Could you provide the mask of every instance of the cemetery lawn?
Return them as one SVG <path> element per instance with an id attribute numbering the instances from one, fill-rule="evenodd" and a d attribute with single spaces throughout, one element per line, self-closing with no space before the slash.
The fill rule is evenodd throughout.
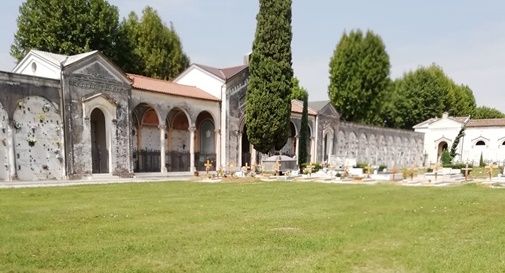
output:
<path id="1" fill-rule="evenodd" d="M 386 185 L 367 186 L 361 185 L 338 185 L 307 183 L 242 183 L 207 184 L 175 182 L 171 183 L 152 183 L 0 190 L 0 272 L 481 272 L 505 272 L 505 191 L 472 185 L 442 188 L 407 187 Z"/>

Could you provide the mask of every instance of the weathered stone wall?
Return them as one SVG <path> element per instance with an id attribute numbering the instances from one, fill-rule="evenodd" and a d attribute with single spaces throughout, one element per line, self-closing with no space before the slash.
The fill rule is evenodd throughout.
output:
<path id="1" fill-rule="evenodd" d="M 67 155 L 66 159 L 67 175 L 72 178 L 78 178 L 92 174 L 92 152 L 90 114 L 96 107 L 104 113 L 106 122 L 107 148 L 109 154 L 108 163 L 111 175 L 128 176 L 132 175 L 131 152 L 131 137 L 130 122 L 131 110 L 130 105 L 131 85 L 125 81 L 121 81 L 116 74 L 110 69 L 98 54 L 75 66 L 70 66 L 63 71 L 63 82 L 65 129 L 65 139 Z"/>
<path id="2" fill-rule="evenodd" d="M 395 166 L 399 167 L 408 166 L 420 166 L 423 162 L 423 134 L 411 131 L 369 126 L 345 122 L 340 122 L 334 143 L 333 154 L 342 159 L 349 158 L 355 159 L 359 162 L 375 165 L 383 164 L 391 167 Z"/>
<path id="3" fill-rule="evenodd" d="M 227 84 L 226 100 L 222 103 L 227 103 L 226 108 L 227 111 L 226 116 L 226 128 L 221 132 L 226 134 L 226 162 L 231 165 L 238 166 L 241 164 L 241 153 L 240 149 L 242 140 L 242 134 L 245 133 L 245 122 L 244 124 L 245 102 L 249 72 L 247 68 L 239 74 L 233 77 Z"/>
<path id="4" fill-rule="evenodd" d="M 10 164 L 9 160 L 10 148 L 12 147 L 10 139 L 9 130 L 10 132 L 9 123 L 9 119 L 7 113 L 3 107 L 0 103 L 0 181 L 10 180 Z"/>
<path id="5" fill-rule="evenodd" d="M 36 96 L 30 96 L 18 101 L 16 110 L 13 117 L 15 131 L 14 136 L 14 146 L 16 162 L 16 171 L 18 179 L 23 180 L 39 180 L 60 179 L 64 178 L 64 163 L 62 119 L 60 117 L 58 108 L 52 103 L 44 98 Z"/>

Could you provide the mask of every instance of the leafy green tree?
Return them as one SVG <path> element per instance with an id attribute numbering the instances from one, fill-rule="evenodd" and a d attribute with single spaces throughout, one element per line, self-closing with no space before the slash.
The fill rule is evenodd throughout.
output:
<path id="1" fill-rule="evenodd" d="M 257 18 L 257 26 L 249 68 L 250 74 L 246 100 L 246 122 L 248 138 L 257 150 L 263 153 L 267 153 L 273 149 L 279 150 L 283 147 L 288 138 L 291 107 L 292 78 L 293 76 L 291 46 L 292 35 L 291 26 L 291 0 L 259 0 L 260 6 Z"/>
<path id="2" fill-rule="evenodd" d="M 309 142 L 308 137 L 309 133 L 308 120 L 308 93 L 305 88 L 301 87 L 297 78 L 293 77 L 292 83 L 293 85 L 292 94 L 292 98 L 294 99 L 303 101 L 303 106 L 300 130 L 299 135 L 299 143 L 297 148 L 298 150 L 298 164 L 301 169 L 303 164 L 308 162 L 308 150 L 307 152 Z"/>
<path id="3" fill-rule="evenodd" d="M 104 0 L 28 0 L 20 6 L 17 22 L 18 28 L 10 52 L 12 56 L 19 60 L 23 58 L 30 49 L 37 49 L 62 54 L 76 54 L 98 49 L 113 60 L 117 60 L 121 52 L 118 32 L 119 20 L 118 9 Z"/>
<path id="4" fill-rule="evenodd" d="M 472 117 L 474 119 L 484 119 L 501 118 L 505 118 L 505 114 L 504 114 L 500 111 L 494 108 L 490 107 L 482 106 L 480 106 L 476 108 Z"/>
<path id="5" fill-rule="evenodd" d="M 414 71 L 408 72 L 400 79 L 394 82 L 394 90 L 390 97 L 391 101 L 387 108 L 394 108 L 394 113 L 387 118 L 386 124 L 391 125 L 393 127 L 409 129 L 416 124 L 436 116 L 441 116 L 443 112 L 448 111 L 451 100 L 451 95 L 452 89 L 451 83 L 441 68 L 435 65 L 427 67 L 421 67 Z"/>
<path id="6" fill-rule="evenodd" d="M 371 31 L 367 31 L 365 35 L 360 29 L 349 33 L 344 33 L 334 52 L 330 62 L 330 81 L 328 93 L 333 104 L 339 112 L 343 120 L 375 124 L 382 124 L 380 114 L 385 93 L 390 83 L 390 61 L 383 42 L 379 36 Z"/>
<path id="7" fill-rule="evenodd" d="M 148 6 L 143 10 L 141 19 L 133 12 L 130 13 L 127 19 L 123 20 L 120 27 L 120 34 L 125 40 L 126 45 L 128 49 L 124 58 L 119 65 L 126 71 L 156 78 L 165 79 L 173 79 L 185 70 L 189 65 L 189 59 L 182 50 L 182 46 L 179 38 L 173 27 L 167 27 L 154 9 Z"/>
<path id="8" fill-rule="evenodd" d="M 453 157 L 450 155 L 449 151 L 446 150 L 442 152 L 441 158 L 442 166 L 445 167 L 451 167 L 452 163 L 452 161 Z"/>
<path id="9" fill-rule="evenodd" d="M 450 95 L 450 100 L 448 112 L 453 116 L 468 116 L 473 114 L 475 110 L 476 106 L 475 97 L 474 99 L 473 91 L 468 86 L 464 85 L 457 85 L 450 79 L 451 88 Z"/>

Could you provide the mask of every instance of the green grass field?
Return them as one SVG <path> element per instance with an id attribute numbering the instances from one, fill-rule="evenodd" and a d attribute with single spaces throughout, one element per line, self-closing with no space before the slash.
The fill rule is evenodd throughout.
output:
<path id="1" fill-rule="evenodd" d="M 180 183 L 145 183 L 32 189 L 0 190 L 0 272 L 494 272 L 505 272 L 505 191 L 472 185 L 444 188 L 416 188 L 396 186 L 351 186 L 306 183 L 237 183 L 215 184 Z"/>

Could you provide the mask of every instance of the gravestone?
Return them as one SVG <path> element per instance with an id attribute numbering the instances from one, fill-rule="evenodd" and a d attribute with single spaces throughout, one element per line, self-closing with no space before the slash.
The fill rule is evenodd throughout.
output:
<path id="1" fill-rule="evenodd" d="M 41 97 L 32 96 L 19 100 L 13 117 L 14 123 L 14 147 L 17 177 L 21 180 L 40 180 L 61 179 L 64 175 L 63 138 L 62 121 L 55 106 L 49 101 Z"/>

